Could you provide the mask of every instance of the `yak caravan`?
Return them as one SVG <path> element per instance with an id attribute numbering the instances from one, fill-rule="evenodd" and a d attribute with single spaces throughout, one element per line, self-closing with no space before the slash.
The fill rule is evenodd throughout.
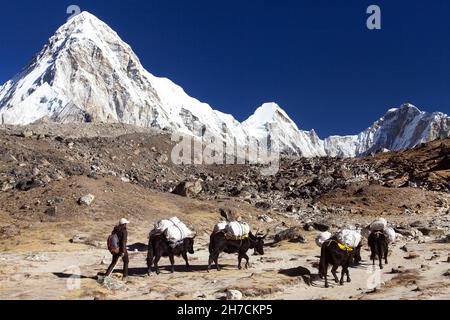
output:
<path id="1" fill-rule="evenodd" d="M 0 23 L 0 287 L 0 300 L 147 300 L 143 314 L 152 318 L 161 309 L 163 318 L 235 317 L 245 313 L 267 320 L 285 310 L 296 316 L 313 309 L 317 316 L 366 315 L 350 307 L 311 308 L 292 303 L 293 311 L 278 305 L 283 300 L 450 300 L 450 89 L 450 58 L 448 19 L 450 8 L 444 1 L 383 1 L 372 5 L 359 1 L 227 1 L 142 1 L 81 1 L 66 8 L 56 1 L 3 0 Z M 116 317 L 135 308 L 95 308 Z M 92 314 L 81 306 L 82 318 Z M 136 53 L 128 41 L 140 49 Z M 35 53 L 39 41 L 42 49 Z M 370 310 L 387 310 L 381 306 Z"/>
<path id="2" fill-rule="evenodd" d="M 330 288 L 327 275 L 330 266 L 335 282 L 343 286 L 345 275 L 348 283 L 351 282 L 349 268 L 357 266 L 362 262 L 361 251 L 364 244 L 363 239 L 368 239 L 367 245 L 371 251 L 370 259 L 374 262 L 378 256 L 380 263 L 380 269 L 383 269 L 382 258 L 388 265 L 389 244 L 395 242 L 396 236 L 395 230 L 388 226 L 387 219 L 379 218 L 366 227 L 359 229 L 355 227 L 337 230 L 334 234 L 328 231 L 319 233 L 315 239 L 316 244 L 321 248 L 318 270 L 319 277 L 325 280 L 325 288 Z M 247 253 L 250 249 L 254 249 L 254 256 L 264 256 L 264 242 L 269 234 L 262 235 L 257 231 L 253 233 L 249 224 L 240 219 L 236 221 L 223 221 L 216 224 L 213 229 L 208 246 L 209 258 L 206 270 L 209 274 L 213 262 L 218 272 L 222 270 L 219 264 L 219 257 L 222 253 L 231 254 L 237 254 L 238 260 L 238 269 L 242 271 L 242 260 L 246 260 L 245 269 L 250 269 L 250 259 Z M 186 271 L 191 272 L 191 267 L 189 263 L 188 254 L 195 255 L 194 240 L 197 235 L 183 223 L 177 216 L 166 220 L 162 220 L 156 223 L 149 234 L 147 261 L 148 275 L 152 275 L 152 267 L 154 267 L 157 275 L 161 274 L 159 262 L 162 257 L 168 257 L 171 263 L 170 272 L 175 273 L 175 257 L 183 257 L 186 264 Z M 106 242 L 113 257 L 113 262 L 104 277 L 109 277 L 119 258 L 124 256 L 124 278 L 127 278 L 128 263 L 126 245 L 127 234 L 126 227 L 130 222 L 123 218 Z M 340 281 L 337 275 L 337 271 L 340 266 L 342 269 Z"/>

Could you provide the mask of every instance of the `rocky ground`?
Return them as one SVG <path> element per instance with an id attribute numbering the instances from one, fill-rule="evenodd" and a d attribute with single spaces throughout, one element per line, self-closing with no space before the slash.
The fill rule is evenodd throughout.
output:
<path id="1" fill-rule="evenodd" d="M 450 170 L 450 140 L 437 141 L 406 152 L 377 154 L 363 159 L 305 159 L 283 158 L 280 170 L 275 176 L 260 176 L 260 167 L 244 165 L 222 166 L 177 166 L 171 163 L 170 154 L 174 144 L 167 133 L 121 125 L 60 125 L 42 123 L 27 127 L 0 127 L 0 293 L 0 298 L 27 299 L 223 299 L 228 289 L 239 290 L 245 299 L 370 299 L 396 298 L 411 299 L 446 299 L 450 297 L 449 261 L 450 219 L 448 186 Z M 353 271 L 353 282 L 342 287 L 336 286 L 327 291 L 316 275 L 319 250 L 313 242 L 318 230 L 368 224 L 377 216 L 385 216 L 401 236 L 392 250 L 388 267 L 380 273 L 369 272 L 368 252 L 363 252 L 364 264 Z M 191 259 L 195 270 L 187 274 L 181 266 L 174 275 L 165 273 L 158 277 L 145 277 L 145 247 L 148 231 L 157 220 L 177 215 L 199 233 L 195 254 Z M 252 269 L 241 271 L 236 270 L 236 257 L 224 255 L 221 261 L 226 266 L 223 272 L 206 272 L 208 236 L 214 224 L 225 216 L 232 218 L 241 217 L 257 229 L 270 232 L 265 257 L 252 257 Z M 96 278 L 97 273 L 105 270 L 110 261 L 104 242 L 115 224 L 122 216 L 130 219 L 131 271 L 132 275 L 127 283 L 122 282 L 118 274 L 101 285 Z M 290 238 L 275 244 L 277 235 L 291 228 Z M 367 282 L 380 275 L 381 283 L 375 291 Z"/>

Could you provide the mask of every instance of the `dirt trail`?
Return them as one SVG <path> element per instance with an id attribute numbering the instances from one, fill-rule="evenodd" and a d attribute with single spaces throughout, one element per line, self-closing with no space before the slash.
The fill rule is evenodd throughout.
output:
<path id="1" fill-rule="evenodd" d="M 35 133 L 29 138 L 20 127 L 0 127 L 0 299 L 222 299 L 227 289 L 238 289 L 249 299 L 450 299 L 449 257 L 450 244 L 431 242 L 436 239 L 450 239 L 450 197 L 446 183 L 450 174 L 448 155 L 450 140 L 436 141 L 413 150 L 354 159 L 317 158 L 312 159 L 288 158 L 282 160 L 279 174 L 263 178 L 257 166 L 174 166 L 169 160 L 174 143 L 167 134 L 120 125 L 54 125 L 45 123 L 28 127 Z M 364 265 L 350 271 L 354 282 L 326 289 L 317 274 L 319 248 L 314 243 L 315 231 L 302 231 L 326 227 L 332 231 L 351 226 L 365 226 L 379 216 L 385 217 L 407 239 L 416 239 L 408 245 L 408 252 L 402 251 L 403 241 L 393 247 L 389 266 L 379 273 L 382 284 L 375 292 L 366 284 L 374 275 L 369 271 L 368 252 L 363 252 Z M 124 217 L 131 221 L 129 244 L 143 248 L 150 228 L 158 220 L 176 216 L 198 233 L 195 256 L 190 257 L 194 272 L 186 273 L 181 259 L 177 259 L 177 272 L 171 275 L 166 269 L 160 276 L 146 277 L 146 251 L 131 253 L 131 277 L 126 284 L 121 282 L 120 272 L 115 274 L 109 288 L 97 283 L 97 274 L 106 270 L 111 258 L 104 246 L 114 224 Z M 206 272 L 208 236 L 214 224 L 226 218 L 233 221 L 239 217 L 249 223 L 254 230 L 269 231 L 269 241 L 279 232 L 298 227 L 307 240 L 306 244 L 286 242 L 266 248 L 266 256 L 251 256 L 252 267 L 248 270 L 237 271 L 237 256 L 225 255 L 220 259 L 225 270 Z M 174 188 L 186 186 L 185 181 L 194 183 L 191 198 L 173 194 Z M 80 205 L 79 198 L 89 194 L 96 197 L 91 205 Z M 85 244 L 73 244 L 68 241 L 79 235 L 87 237 Z M 169 265 L 165 258 L 160 265 Z"/>
<path id="2" fill-rule="evenodd" d="M 177 259 L 176 273 L 171 275 L 165 267 L 169 264 L 167 259 L 161 260 L 162 275 L 147 277 L 145 267 L 146 252 L 131 253 L 130 277 L 124 288 L 110 291 L 96 282 L 97 272 L 103 272 L 108 266 L 100 262 L 109 263 L 110 255 L 104 250 L 81 246 L 65 252 L 40 252 L 36 257 L 31 254 L 7 253 L 0 254 L 0 299 L 143 299 L 147 300 L 160 299 L 223 299 L 227 289 L 236 289 L 241 291 L 246 299 L 427 299 L 450 299 L 450 278 L 444 275 L 449 269 L 448 259 L 449 245 L 440 243 L 408 244 L 409 252 L 404 252 L 401 248 L 405 243 L 397 243 L 392 249 L 389 265 L 379 273 L 368 272 L 373 269 L 367 260 L 369 253 L 363 250 L 363 265 L 351 270 L 352 283 L 346 283 L 343 288 L 330 280 L 331 288 L 325 290 L 323 281 L 317 278 L 318 249 L 312 241 L 307 244 L 284 243 L 274 247 L 268 247 L 264 256 L 251 256 L 251 269 L 238 271 L 236 267 L 237 261 L 235 255 L 223 255 L 219 262 L 225 267 L 220 273 L 215 270 L 206 273 L 207 252 L 206 239 L 202 239 L 196 246 L 196 254 L 191 257 L 193 272 L 186 272 L 181 259 Z M 375 291 L 367 284 L 379 275 L 382 284 Z M 114 276 L 120 283 L 121 264 Z M 28 261 L 27 257 L 39 258 L 46 261 Z M 413 259 L 404 259 L 410 255 L 417 256 Z M 393 268 L 404 273 L 392 273 Z"/>

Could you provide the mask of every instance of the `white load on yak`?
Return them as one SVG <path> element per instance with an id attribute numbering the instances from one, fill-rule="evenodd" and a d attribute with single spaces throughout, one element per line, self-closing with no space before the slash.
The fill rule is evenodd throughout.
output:
<path id="1" fill-rule="evenodd" d="M 215 225 L 213 232 L 214 233 L 218 233 L 218 232 L 226 230 L 226 228 L 228 224 L 227 222 L 223 221 Z"/>
<path id="2" fill-rule="evenodd" d="M 193 232 L 182 222 L 176 217 L 174 217 L 168 220 L 162 220 L 155 224 L 154 228 L 151 232 L 150 235 L 160 234 L 164 234 L 169 242 L 178 242 L 193 236 Z"/>
<path id="3" fill-rule="evenodd" d="M 235 239 L 241 239 L 247 237 L 250 233 L 251 229 L 249 225 L 248 224 L 244 222 L 240 222 L 236 221 L 227 223 L 228 222 L 223 221 L 215 225 L 213 232 L 214 234 L 219 232 L 223 232 L 229 237 Z"/>
<path id="4" fill-rule="evenodd" d="M 343 229 L 343 230 L 338 231 L 335 236 L 336 236 L 338 242 L 343 245 L 352 248 L 356 248 L 360 245 L 362 238 L 360 231 L 354 230 Z"/>
<path id="5" fill-rule="evenodd" d="M 235 222 L 232 222 L 228 223 L 225 229 L 226 233 L 231 236 L 237 238 L 241 238 L 249 235 L 250 233 L 250 227 L 247 223 L 234 221 Z"/>
<path id="6" fill-rule="evenodd" d="M 177 217 L 174 217 L 168 220 L 166 219 L 160 221 L 156 223 L 153 230 L 156 233 L 158 233 L 162 234 L 169 228 L 181 222 Z"/>
<path id="7" fill-rule="evenodd" d="M 387 220 L 383 218 L 379 218 L 370 224 L 370 227 L 369 227 L 372 232 L 380 231 L 384 231 L 386 229 L 387 225 Z"/>
<path id="8" fill-rule="evenodd" d="M 395 242 L 397 237 L 394 229 L 390 227 L 388 227 L 388 223 L 386 219 L 382 218 L 379 218 L 370 224 L 370 226 L 365 228 L 364 230 L 368 230 L 367 235 L 367 237 L 365 233 L 364 235 L 367 239 L 369 237 L 372 232 L 383 232 L 387 239 L 389 243 L 393 243 Z"/>
<path id="9" fill-rule="evenodd" d="M 396 240 L 396 233 L 394 229 L 389 227 L 388 227 L 384 229 L 384 233 L 389 243 L 394 243 Z"/>
<path id="10" fill-rule="evenodd" d="M 332 234 L 329 232 L 323 232 L 319 234 L 318 235 L 315 240 L 317 245 L 317 246 L 322 247 L 323 243 L 328 240 L 332 237 Z"/>

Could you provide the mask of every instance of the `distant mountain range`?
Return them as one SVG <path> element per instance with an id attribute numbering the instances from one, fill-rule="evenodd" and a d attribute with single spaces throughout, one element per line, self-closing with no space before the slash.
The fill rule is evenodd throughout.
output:
<path id="1" fill-rule="evenodd" d="M 426 113 L 409 104 L 390 110 L 365 131 L 355 136 L 333 136 L 321 141 L 315 131 L 301 131 L 288 114 L 275 103 L 265 103 L 247 120 L 240 124 L 233 116 L 214 110 L 209 105 L 189 96 L 182 88 L 168 79 L 155 77 L 144 69 L 135 53 L 110 27 L 88 12 L 83 12 L 70 20 L 58 29 L 41 51 L 20 73 L 0 87 L 0 124 L 26 125 L 46 118 L 60 123 L 87 122 L 125 123 L 143 127 L 151 127 L 200 136 L 205 130 L 229 143 L 245 144 L 248 138 L 261 139 L 268 137 L 278 142 L 279 151 L 306 157 L 325 156 L 353 157 L 386 150 L 396 151 L 415 147 L 419 144 L 441 138 L 447 138 L 450 134 L 450 117 L 442 113 Z"/>

